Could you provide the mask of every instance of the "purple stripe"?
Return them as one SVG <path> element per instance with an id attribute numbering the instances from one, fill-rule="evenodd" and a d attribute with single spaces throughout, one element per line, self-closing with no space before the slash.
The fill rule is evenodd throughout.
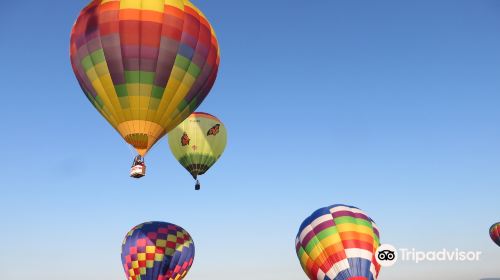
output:
<path id="1" fill-rule="evenodd" d="M 78 49 L 76 53 L 77 58 L 78 57 L 80 63 L 82 59 L 89 55 L 89 53 L 87 49 L 87 46 L 85 44 L 83 45 L 79 48 Z"/>
<path id="2" fill-rule="evenodd" d="M 137 71 L 140 69 L 139 58 L 128 58 L 122 57 L 123 61 L 124 70 L 127 71 Z"/>
<path id="3" fill-rule="evenodd" d="M 216 62 L 207 60 L 205 64 L 202 69 L 201 73 L 192 87 L 189 91 L 185 98 L 186 102 L 191 102 L 194 98 L 198 98 L 196 99 L 199 105 L 209 93 L 215 81 L 216 76 L 219 69 L 214 69 L 212 65 Z"/>
<path id="4" fill-rule="evenodd" d="M 179 42 L 168 37 L 162 36 L 160 44 L 160 52 L 157 61 L 156 70 L 156 74 L 154 82 L 154 85 L 160 87 L 165 88 L 170 77 L 171 72 L 174 66 L 178 48 Z"/>
<path id="5" fill-rule="evenodd" d="M 312 238 L 322 231 L 328 228 L 335 227 L 335 224 L 331 219 L 320 224 L 313 228 L 313 229 L 306 237 L 302 242 L 307 245 Z"/>
<path id="6" fill-rule="evenodd" d="M 155 59 L 155 61 L 159 52 L 159 51 L 158 47 L 139 46 L 135 45 L 124 45 L 123 47 L 122 45 L 123 56 L 126 58 L 136 58 Z"/>
<path id="7" fill-rule="evenodd" d="M 199 65 L 201 69 L 201 73 L 200 74 L 184 99 L 189 103 L 196 97 L 197 99 L 197 103 L 200 104 L 208 94 L 213 85 L 214 81 L 211 80 L 211 76 L 213 73 L 212 65 L 215 64 L 215 60 L 217 57 L 215 52 L 217 48 L 212 44 L 204 63 Z"/>
<path id="8" fill-rule="evenodd" d="M 98 50 L 102 49 L 100 38 L 101 37 L 94 37 L 96 38 L 92 38 L 86 45 L 89 53 L 92 53 Z"/>
<path id="9" fill-rule="evenodd" d="M 156 68 L 157 61 L 156 58 L 154 59 L 141 59 L 140 65 L 140 69 L 141 71 L 150 72 L 155 72 Z"/>
<path id="10" fill-rule="evenodd" d="M 120 84 L 124 84 L 125 82 L 124 71 L 122 61 L 122 57 L 120 43 L 120 38 L 118 34 L 111 34 L 101 38 L 101 41 L 106 59 L 106 60 L 111 77 L 115 85 Z"/>
<path id="11" fill-rule="evenodd" d="M 181 41 L 183 43 L 191 47 L 191 48 L 195 48 L 198 42 L 198 34 L 193 34 L 192 35 L 187 32 L 187 30 L 183 30 Z M 198 27 L 198 33 L 199 33 L 201 23 L 200 23 L 198 19 L 189 14 L 185 13 L 185 25 L 183 26 L 194 26 Z"/>
<path id="12" fill-rule="evenodd" d="M 142 46 L 140 50 L 140 55 L 142 59 L 149 59 L 157 61 L 156 60 L 158 56 L 159 50 L 159 48 L 158 47 L 154 47 Z"/>
<path id="13" fill-rule="evenodd" d="M 309 240 L 313 239 L 316 235 L 314 231 L 310 231 L 304 238 L 301 243 L 306 245 L 311 241 Z"/>
<path id="14" fill-rule="evenodd" d="M 336 226 L 333 220 L 327 220 L 318 225 L 314 227 L 314 231 L 317 233 L 318 233 L 326 229 L 331 227 L 335 227 Z"/>
<path id="15" fill-rule="evenodd" d="M 140 47 L 136 45 L 122 45 L 122 54 L 123 58 L 128 59 L 139 58 L 140 56 Z"/>
<path id="16" fill-rule="evenodd" d="M 189 98 L 190 101 L 195 98 L 196 98 L 197 105 L 194 107 L 198 107 L 203 101 L 210 92 L 215 82 L 217 74 L 217 71 L 211 71 L 209 76 L 205 81 L 205 82 L 201 88 L 198 92 L 198 94 L 195 94 L 190 100 Z"/>
<path id="17" fill-rule="evenodd" d="M 88 78 L 84 69 L 81 63 L 82 60 L 89 55 L 89 48 L 88 41 L 99 37 L 99 34 L 96 28 L 86 29 L 86 32 L 76 38 L 74 38 L 74 42 L 79 46 L 76 55 L 73 59 L 73 64 L 77 70 L 77 78 L 81 87 L 88 97 L 94 102 L 98 94 L 95 90 L 91 82 Z M 96 19 L 95 17 L 83 16 L 81 22 L 77 23 L 77 24 L 89 27 L 89 25 L 93 25 L 93 22 L 89 22 L 90 20 L 95 21 Z M 86 13 L 92 12 L 97 6 L 97 5 L 91 9 L 87 10 Z M 106 116 L 104 112 L 102 113 Z"/>
<path id="18" fill-rule="evenodd" d="M 208 55 L 203 53 L 204 52 L 200 51 L 200 48 L 204 48 L 200 45 L 200 47 L 196 49 L 196 50 L 192 59 L 192 63 L 194 63 L 201 69 L 203 69 L 203 67 L 207 59 Z"/>

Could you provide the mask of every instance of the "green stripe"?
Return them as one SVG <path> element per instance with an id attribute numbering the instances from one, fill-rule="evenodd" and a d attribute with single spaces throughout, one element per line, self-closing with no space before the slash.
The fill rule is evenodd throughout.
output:
<path id="1" fill-rule="evenodd" d="M 347 216 L 343 216 L 343 217 L 334 218 L 334 222 L 337 224 L 353 224 L 366 226 L 370 228 L 372 227 L 372 223 L 364 219 L 359 218 L 355 218 Z"/>
<path id="2" fill-rule="evenodd" d="M 81 64 L 86 72 L 87 71 L 94 66 L 93 65 L 93 64 L 90 56 L 91 55 L 85 57 L 85 58 L 81 60 Z"/>
<path id="3" fill-rule="evenodd" d="M 192 164 L 201 164 L 206 162 L 209 167 L 210 167 L 215 163 L 217 159 L 213 156 L 214 155 L 194 153 L 196 154 L 191 153 L 180 158 L 179 161 L 185 168 Z"/>
<path id="4" fill-rule="evenodd" d="M 309 252 L 317 245 L 315 244 L 321 243 L 322 240 L 330 236 L 334 235 L 338 235 L 338 231 L 336 227 L 332 227 L 325 229 L 320 232 L 313 237 L 306 246 L 306 251 Z"/>
<path id="5" fill-rule="evenodd" d="M 127 83 L 134 83 L 149 84 L 153 84 L 155 74 L 154 72 L 138 71 L 125 71 L 125 78 Z"/>
<path id="6" fill-rule="evenodd" d="M 322 240 L 332 235 L 337 235 L 338 233 L 338 231 L 336 227 L 330 227 L 323 230 L 316 235 L 319 240 Z"/>
<path id="7" fill-rule="evenodd" d="M 98 104 L 100 108 L 103 108 L 104 103 L 103 103 L 102 99 L 98 96 L 96 96 L 95 99 L 96 103 Z"/>
<path id="8" fill-rule="evenodd" d="M 188 69 L 191 63 L 191 60 L 181 55 L 178 55 L 176 56 L 175 65 L 178 67 L 182 69 L 187 72 Z"/>
<path id="9" fill-rule="evenodd" d="M 299 247 L 299 251 L 298 252 L 299 258 L 302 258 L 303 255 L 306 254 L 306 253 L 303 248 L 304 247 Z"/>
<path id="10" fill-rule="evenodd" d="M 85 57 L 81 60 L 81 64 L 83 67 L 85 71 L 87 71 L 96 65 L 104 61 L 105 61 L 105 57 L 104 53 L 102 49 L 100 49 L 96 51 Z"/>
<path id="11" fill-rule="evenodd" d="M 123 97 L 128 96 L 128 94 L 126 84 L 122 84 L 120 85 L 115 85 L 115 90 L 117 94 L 118 97 Z"/>
<path id="12" fill-rule="evenodd" d="M 164 92 L 165 89 L 161 87 L 155 86 L 153 86 L 152 93 L 151 97 L 152 96 L 154 98 L 161 100 L 163 96 Z"/>
<path id="13" fill-rule="evenodd" d="M 313 237 L 305 247 L 305 251 L 309 254 L 314 248 L 316 245 L 320 243 L 321 242 L 317 239 L 316 235 L 315 237 Z"/>
<path id="14" fill-rule="evenodd" d="M 104 61 L 105 61 L 105 57 L 103 49 L 100 49 L 96 51 L 92 53 L 91 54 L 92 60 L 94 63 L 94 65 L 96 65 Z"/>
<path id="15" fill-rule="evenodd" d="M 194 112 L 199 105 L 197 101 L 197 97 L 194 97 L 189 104 L 184 98 L 181 102 L 180 102 L 177 108 L 178 111 L 181 112 L 188 108 L 188 111 L 193 112 Z"/>
<path id="16" fill-rule="evenodd" d="M 195 78 L 197 78 L 199 75 L 201 71 L 201 70 L 195 63 L 191 63 L 187 71 L 189 74 Z"/>

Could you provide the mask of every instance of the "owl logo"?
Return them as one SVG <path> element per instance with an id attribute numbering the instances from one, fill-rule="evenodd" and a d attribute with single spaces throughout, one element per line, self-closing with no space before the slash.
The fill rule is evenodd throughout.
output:
<path id="1" fill-rule="evenodd" d="M 184 133 L 182 137 L 181 138 L 181 142 L 182 146 L 186 146 L 190 144 L 190 139 L 188 135 L 186 134 L 188 133 Z"/>
<path id="2" fill-rule="evenodd" d="M 220 124 L 217 124 L 215 125 L 211 128 L 208 130 L 207 135 L 208 136 L 212 135 L 215 136 L 219 133 Z"/>

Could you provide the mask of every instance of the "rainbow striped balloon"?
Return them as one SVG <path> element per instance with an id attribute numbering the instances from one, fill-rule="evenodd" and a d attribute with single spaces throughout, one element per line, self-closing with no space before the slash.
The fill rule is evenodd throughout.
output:
<path id="1" fill-rule="evenodd" d="M 190 236 L 185 230 L 178 226 L 173 224 L 162 222 L 148 222 L 134 227 L 126 236 L 123 242 L 121 256 L 124 269 L 128 280 L 179 280 L 184 278 L 191 267 L 194 259 L 195 250 L 193 241 Z"/>
<path id="2" fill-rule="evenodd" d="M 499 246 L 500 246 L 500 222 L 491 226 L 490 231 L 490 236 L 493 241 Z"/>
<path id="3" fill-rule="evenodd" d="M 189 0 L 95 0 L 83 9 L 72 30 L 71 37 L 70 54 L 73 70 L 83 91 L 92 104 L 104 117 L 139 154 L 144 156 L 157 141 L 186 118 L 198 107 L 208 94 L 216 79 L 219 63 L 219 48 L 214 31 L 204 15 Z"/>
<path id="4" fill-rule="evenodd" d="M 296 251 L 303 269 L 310 280 L 370 280 L 377 279 L 380 267 L 375 258 L 375 253 L 380 245 L 378 229 L 374 221 L 358 208 L 339 204 L 317 210 L 302 223 L 296 238 Z"/>

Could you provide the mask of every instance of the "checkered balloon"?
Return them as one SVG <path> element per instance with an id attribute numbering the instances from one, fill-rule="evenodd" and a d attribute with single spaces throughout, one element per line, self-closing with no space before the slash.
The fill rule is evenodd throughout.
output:
<path id="1" fill-rule="evenodd" d="M 193 241 L 187 231 L 176 225 L 164 222 L 147 222 L 134 227 L 126 236 L 123 242 L 121 257 L 126 276 L 128 280 L 180 280 L 184 278 L 191 267 L 194 259 L 195 250 Z"/>

